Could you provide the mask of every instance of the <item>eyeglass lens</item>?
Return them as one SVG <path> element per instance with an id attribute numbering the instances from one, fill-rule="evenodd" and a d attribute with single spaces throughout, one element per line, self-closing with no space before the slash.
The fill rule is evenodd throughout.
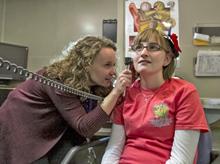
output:
<path id="1" fill-rule="evenodd" d="M 153 42 L 148 42 L 150 43 L 142 43 L 135 47 L 134 48 L 135 51 L 139 52 L 143 51 L 144 47 L 145 48 L 149 51 L 159 51 L 163 48 L 158 44 Z"/>

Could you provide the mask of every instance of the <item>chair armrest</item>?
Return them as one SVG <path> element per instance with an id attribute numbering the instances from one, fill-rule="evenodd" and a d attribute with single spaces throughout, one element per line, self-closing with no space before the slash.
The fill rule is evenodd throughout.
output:
<path id="1" fill-rule="evenodd" d="M 62 164 L 82 164 L 87 163 L 89 159 L 91 154 L 90 154 L 92 150 L 92 157 L 93 157 L 97 160 L 101 160 L 102 157 L 104 153 L 105 149 L 106 146 L 108 142 L 110 137 L 105 137 L 93 141 L 89 143 L 84 144 L 77 146 L 75 146 L 69 150 L 67 154 L 65 156 L 61 163 Z"/>

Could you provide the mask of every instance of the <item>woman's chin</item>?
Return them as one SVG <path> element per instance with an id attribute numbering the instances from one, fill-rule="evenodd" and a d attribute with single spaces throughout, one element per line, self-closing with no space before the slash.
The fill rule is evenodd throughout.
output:
<path id="1" fill-rule="evenodd" d="M 112 82 L 110 81 L 107 81 L 103 82 L 101 86 L 105 87 L 109 87 L 112 86 Z"/>
<path id="2" fill-rule="evenodd" d="M 104 80 L 106 81 L 98 82 L 94 85 L 104 87 L 106 88 L 112 86 L 113 84 L 111 80 Z"/>

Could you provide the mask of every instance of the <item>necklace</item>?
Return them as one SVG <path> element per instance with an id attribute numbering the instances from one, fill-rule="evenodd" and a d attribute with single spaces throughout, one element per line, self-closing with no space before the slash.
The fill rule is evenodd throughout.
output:
<path id="1" fill-rule="evenodd" d="M 150 91 L 146 91 L 142 89 L 141 92 L 142 95 L 145 102 L 147 102 L 154 96 L 154 92 Z"/>

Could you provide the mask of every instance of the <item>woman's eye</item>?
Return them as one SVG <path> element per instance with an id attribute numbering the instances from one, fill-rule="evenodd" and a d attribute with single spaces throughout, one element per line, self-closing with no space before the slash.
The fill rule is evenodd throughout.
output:
<path id="1" fill-rule="evenodd" d="M 157 47 L 154 45 L 150 45 L 148 46 L 149 50 L 157 50 Z"/>
<path id="2" fill-rule="evenodd" d="M 113 65 L 109 63 L 108 63 L 103 66 L 107 67 L 111 67 Z"/>
<path id="3" fill-rule="evenodd" d="M 156 44 L 152 43 L 154 44 L 149 44 L 148 47 L 148 49 L 153 51 L 157 51 L 161 50 L 160 45 Z"/>
<path id="4" fill-rule="evenodd" d="M 140 46 L 140 45 L 136 47 L 136 51 L 141 51 L 143 48 L 143 46 Z"/>

